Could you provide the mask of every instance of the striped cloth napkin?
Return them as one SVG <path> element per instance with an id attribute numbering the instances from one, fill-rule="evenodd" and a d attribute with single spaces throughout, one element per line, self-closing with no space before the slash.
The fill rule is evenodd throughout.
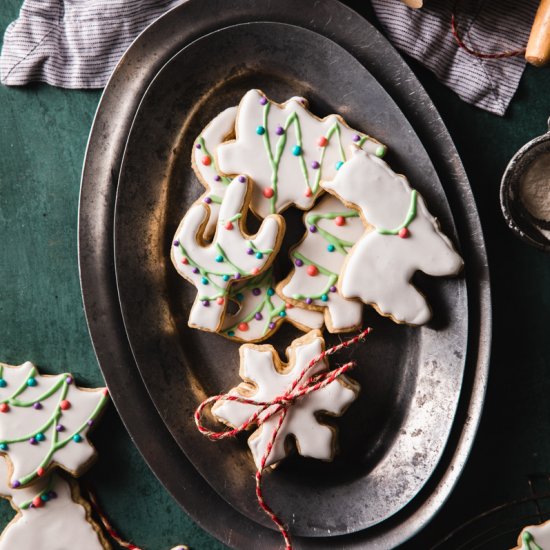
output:
<path id="1" fill-rule="evenodd" d="M 115 65 L 135 37 L 154 20 L 183 0 L 25 0 L 18 19 L 7 28 L 0 58 L 0 81 L 6 85 L 19 86 L 36 80 L 67 88 L 100 88 L 105 85 Z M 377 16 L 392 44 L 425 65 L 464 100 L 496 114 L 504 114 L 518 86 L 525 64 L 522 57 L 501 60 L 481 60 L 458 48 L 450 32 L 451 9 L 456 0 L 428 0 L 423 10 L 411 10 L 399 0 L 371 0 Z M 473 48 L 486 52 L 494 52 L 525 46 L 538 0 L 461 0 L 458 4 L 458 22 L 464 40 Z"/>

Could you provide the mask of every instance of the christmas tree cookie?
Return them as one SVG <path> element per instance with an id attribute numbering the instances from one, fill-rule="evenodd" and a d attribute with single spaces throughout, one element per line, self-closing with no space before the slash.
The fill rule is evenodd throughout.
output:
<path id="1" fill-rule="evenodd" d="M 281 105 L 270 100 L 260 90 L 251 90 L 245 94 L 239 105 L 235 129 L 236 139 L 219 144 L 216 151 L 218 168 L 225 174 L 245 173 L 255 181 L 251 207 L 254 213 L 264 219 L 268 214 L 279 213 L 292 205 L 308 211 L 321 191 L 320 181 L 331 181 L 339 166 L 347 160 L 347 152 L 349 145 L 354 143 L 372 153 L 381 156 L 385 154 L 385 147 L 375 140 L 349 127 L 341 117 L 333 114 L 321 120 L 307 110 L 307 102 L 302 98 L 293 98 Z"/>
<path id="2" fill-rule="evenodd" d="M 222 326 L 231 284 L 258 275 L 271 265 L 279 248 L 284 232 L 284 219 L 277 215 L 270 216 L 264 220 L 255 236 L 245 234 L 245 220 L 251 193 L 252 183 L 243 175 L 236 177 L 228 186 L 220 206 L 215 235 L 211 244 L 204 241 L 204 231 L 212 212 L 207 204 L 200 202 L 196 203 L 188 210 L 176 232 L 171 253 L 172 261 L 178 273 L 197 288 L 197 294 L 189 316 L 189 326 L 208 331 L 218 331 Z"/>
<path id="3" fill-rule="evenodd" d="M 372 305 L 380 314 L 391 317 L 395 322 L 421 326 L 431 318 L 431 310 L 425 298 L 410 281 L 417 270 L 433 276 L 444 276 L 455 275 L 462 269 L 463 261 L 455 251 L 450 241 L 442 232 L 436 219 L 430 214 L 422 197 L 409 184 L 405 177 L 395 174 L 384 161 L 365 151 L 355 148 L 351 159 L 342 165 L 333 181 L 323 183 L 324 188 L 342 200 L 350 208 L 357 209 L 368 229 L 349 253 L 341 271 L 338 288 L 342 296 L 347 299 L 359 299 L 366 304 Z"/>
<path id="4" fill-rule="evenodd" d="M 227 187 L 233 179 L 222 174 L 218 168 L 215 153 L 218 146 L 224 141 L 234 135 L 235 122 L 238 108 L 236 106 L 226 109 L 214 118 L 204 129 L 194 143 L 192 157 L 192 166 L 200 182 L 208 190 L 201 198 L 210 207 L 210 216 L 206 224 L 204 236 L 207 240 L 211 239 L 215 232 L 220 206 Z"/>
<path id="5" fill-rule="evenodd" d="M 329 332 L 344 332 L 353 330 L 361 325 L 363 308 L 363 303 L 343 298 L 338 291 L 338 281 L 340 272 L 349 251 L 362 235 L 365 229 L 358 212 L 343 205 L 336 197 L 329 195 L 321 198 L 320 203 L 304 215 L 304 221 L 307 231 L 302 241 L 290 251 L 290 255 L 294 267 L 289 276 L 278 285 L 277 291 L 283 299 L 295 305 L 324 313 L 325 322 Z"/>
<path id="6" fill-rule="evenodd" d="M 78 548 L 84 550 L 107 550 L 111 548 L 98 525 L 93 521 L 89 503 L 82 497 L 75 481 L 70 481 L 56 473 L 42 478 L 30 487 L 14 489 L 6 481 L 9 475 L 9 465 L 4 459 L 0 459 L 0 496 L 9 500 L 17 514 L 0 535 L 0 550 L 72 550 Z"/>
<path id="7" fill-rule="evenodd" d="M 323 327 L 323 315 L 318 312 L 295 307 L 289 302 L 282 299 L 276 294 L 274 289 L 276 284 L 271 268 L 262 275 L 248 280 L 232 288 L 229 298 L 234 301 L 238 308 L 236 312 L 225 317 L 221 334 L 236 341 L 247 342 L 260 342 L 272 336 L 285 320 L 301 330 L 306 331 Z"/>
<path id="8" fill-rule="evenodd" d="M 357 396 L 360 387 L 348 377 L 341 375 L 324 387 L 300 398 L 289 407 L 264 467 L 274 466 L 290 452 L 293 440 L 299 455 L 330 461 L 334 456 L 336 432 L 335 428 L 320 421 L 321 416 L 341 416 Z M 240 375 L 244 382 L 229 392 L 259 402 L 269 402 L 285 393 L 305 370 L 301 382 L 328 370 L 328 360 L 323 358 L 308 368 L 309 363 L 324 351 L 324 341 L 319 330 L 315 330 L 294 341 L 287 350 L 288 363 L 283 363 L 271 345 L 244 344 L 240 349 L 241 368 Z M 212 412 L 218 420 L 234 428 L 241 427 L 258 409 L 258 405 L 222 400 L 214 405 Z M 261 463 L 282 411 L 272 416 L 253 432 L 248 441 L 256 466 L 261 469 Z"/>
<path id="9" fill-rule="evenodd" d="M 0 364 L 0 451 L 8 461 L 8 483 L 14 488 L 26 486 L 45 476 L 57 465 L 75 477 L 84 472 L 97 456 L 95 450 L 87 438 L 88 432 L 100 415 L 108 400 L 107 388 L 85 389 L 76 386 L 70 373 L 52 376 L 40 375 L 33 363 L 28 362 L 16 367 Z"/>

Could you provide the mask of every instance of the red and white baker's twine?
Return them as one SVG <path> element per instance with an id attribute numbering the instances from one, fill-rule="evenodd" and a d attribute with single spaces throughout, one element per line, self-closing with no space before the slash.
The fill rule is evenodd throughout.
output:
<path id="1" fill-rule="evenodd" d="M 285 393 L 265 402 L 257 401 L 233 394 L 222 394 L 210 397 L 201 403 L 195 412 L 194 418 L 198 430 L 213 441 L 234 437 L 254 424 L 260 426 L 273 416 L 280 413 L 278 421 L 274 428 L 261 460 L 255 476 L 256 482 L 256 494 L 259 505 L 276 525 L 284 539 L 286 550 L 292 550 L 292 545 L 289 533 L 284 524 L 268 505 L 263 497 L 262 488 L 262 478 L 266 463 L 271 453 L 276 439 L 290 407 L 299 399 L 328 385 L 340 376 L 355 366 L 355 362 L 351 361 L 336 369 L 315 375 L 304 380 L 306 373 L 316 364 L 326 357 L 334 354 L 342 349 L 354 345 L 363 340 L 373 329 L 367 328 L 354 337 L 322 352 L 312 359 L 290 386 Z M 204 409 L 209 405 L 220 401 L 234 401 L 259 407 L 242 425 L 236 428 L 220 431 L 212 431 L 203 426 L 201 420 Z"/>

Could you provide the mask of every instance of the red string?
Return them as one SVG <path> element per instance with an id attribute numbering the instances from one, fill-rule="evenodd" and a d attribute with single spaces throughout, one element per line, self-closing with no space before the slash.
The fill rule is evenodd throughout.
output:
<path id="1" fill-rule="evenodd" d="M 459 35 L 458 31 L 458 27 L 456 19 L 456 12 L 459 4 L 459 0 L 456 0 L 451 16 L 451 32 L 458 46 L 469 54 L 481 59 L 500 59 L 513 57 L 523 55 L 525 54 L 525 48 L 521 49 L 505 51 L 500 53 L 484 53 L 473 49 L 466 45 Z"/>
<path id="2" fill-rule="evenodd" d="M 281 413 L 264 452 L 255 476 L 256 482 L 256 494 L 259 505 L 275 524 L 285 541 L 285 550 L 293 550 L 289 532 L 282 521 L 273 511 L 266 502 L 262 490 L 263 472 L 267 461 L 271 453 L 276 439 L 290 407 L 297 400 L 330 384 L 337 378 L 355 366 L 355 362 L 351 361 L 336 369 L 312 376 L 304 380 L 305 375 L 315 365 L 326 357 L 363 340 L 373 329 L 367 328 L 354 337 L 322 352 L 312 359 L 294 380 L 285 393 L 266 402 L 257 401 L 233 394 L 222 394 L 211 397 L 203 401 L 196 410 L 194 417 L 197 428 L 204 435 L 214 441 L 233 437 L 249 428 L 253 424 L 260 426 L 275 414 Z M 236 428 L 220 431 L 213 431 L 206 428 L 202 425 L 201 419 L 203 411 L 207 406 L 221 400 L 228 401 L 234 401 L 245 404 L 255 405 L 259 407 L 242 425 Z"/>

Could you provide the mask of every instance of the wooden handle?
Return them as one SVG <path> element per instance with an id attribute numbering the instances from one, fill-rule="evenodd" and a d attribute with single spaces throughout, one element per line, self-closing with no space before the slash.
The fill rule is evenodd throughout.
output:
<path id="1" fill-rule="evenodd" d="M 536 66 L 540 66 L 544 65 L 550 61 L 550 0 L 542 0 L 537 11 L 526 50 L 525 58 L 530 63 Z"/>

